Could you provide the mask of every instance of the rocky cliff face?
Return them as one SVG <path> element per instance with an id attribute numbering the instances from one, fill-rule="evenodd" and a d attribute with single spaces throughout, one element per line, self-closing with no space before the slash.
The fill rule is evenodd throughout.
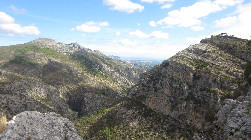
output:
<path id="1" fill-rule="evenodd" d="M 250 139 L 251 137 L 251 111 L 250 113 L 251 105 L 251 86 L 247 95 L 242 95 L 236 99 L 225 99 L 224 104 L 221 109 L 217 112 L 216 117 L 214 123 L 219 129 L 214 136 L 215 138 L 222 139 Z"/>
<path id="2" fill-rule="evenodd" d="M 244 40 L 230 36 L 213 36 L 210 38 L 202 40 L 200 44 L 190 46 L 190 47 L 178 53 L 158 66 L 147 72 L 136 86 L 130 90 L 129 94 L 155 111 L 176 119 L 180 123 L 189 125 L 194 127 L 194 133 L 199 132 L 196 134 L 206 133 L 212 137 L 212 132 L 215 128 L 215 124 L 212 124 L 218 116 L 220 121 L 220 115 L 226 107 L 223 106 L 227 99 L 236 99 L 241 96 L 246 96 L 250 83 L 250 70 L 251 54 L 251 48 L 248 44 L 248 40 Z M 230 133 L 228 130 L 231 125 L 225 123 L 222 127 L 226 128 L 226 133 L 229 132 L 227 135 L 239 135 L 234 133 Z M 250 104 L 250 98 L 246 97 L 246 104 Z M 244 111 L 248 115 L 244 116 L 250 118 L 250 114 Z M 250 105 L 246 107 L 250 111 Z M 250 137 L 244 134 L 244 138 Z M 245 132 L 250 129 L 245 128 Z M 235 105 L 234 108 L 239 105 Z"/>
<path id="3" fill-rule="evenodd" d="M 134 85 L 139 77 L 139 76 L 144 70 L 127 63 L 110 58 L 99 52 L 85 48 L 75 43 L 69 44 L 59 43 L 51 39 L 39 39 L 24 44 L 9 46 L 0 48 L 0 108 L 5 111 L 8 119 L 10 119 L 15 115 L 23 111 L 39 111 L 43 113 L 53 111 L 60 114 L 64 117 L 71 119 L 75 118 L 79 116 L 89 115 L 103 108 L 111 105 L 119 101 L 126 95 L 125 90 L 128 87 Z"/>
<path id="4" fill-rule="evenodd" d="M 75 129 L 73 125 L 68 119 L 64 118 L 59 115 L 55 113 L 51 113 L 43 114 L 39 112 L 33 111 L 28 111 L 15 115 L 12 120 L 7 123 L 7 129 L 1 134 L 0 135 L 0 139 L 3 140 L 8 140 L 12 139 L 19 140 L 34 140 L 32 139 L 39 140 L 49 139 L 66 140 L 82 140 L 82 138 L 77 134 Z"/>

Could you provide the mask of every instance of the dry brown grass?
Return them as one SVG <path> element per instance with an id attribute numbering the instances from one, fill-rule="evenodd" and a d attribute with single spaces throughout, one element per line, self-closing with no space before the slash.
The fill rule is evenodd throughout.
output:
<path id="1" fill-rule="evenodd" d="M 0 112 L 0 133 L 2 133 L 6 128 L 7 119 L 5 114 Z"/>

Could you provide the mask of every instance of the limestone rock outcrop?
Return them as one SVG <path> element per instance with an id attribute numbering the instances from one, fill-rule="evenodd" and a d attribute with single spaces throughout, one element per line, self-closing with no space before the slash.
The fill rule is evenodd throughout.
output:
<path id="1" fill-rule="evenodd" d="M 235 111 L 227 114 L 229 114 L 228 118 L 224 119 L 224 123 L 221 124 L 225 131 L 233 131 L 233 136 L 242 135 L 246 138 L 246 133 L 250 128 L 250 115 L 244 116 L 242 118 L 247 120 L 247 123 L 237 122 L 239 115 L 250 110 L 250 106 L 245 107 L 243 106 L 251 101 L 242 102 L 234 100 L 242 96 L 246 96 L 250 85 L 250 72 L 251 53 L 250 46 L 246 43 L 249 41 L 231 36 L 223 36 L 217 35 L 207 39 L 203 39 L 200 44 L 193 45 L 170 58 L 143 75 L 143 76 L 139 83 L 129 91 L 129 95 L 133 98 L 135 98 L 157 112 L 176 119 L 181 124 L 186 124 L 194 127 L 193 133 L 199 132 L 196 134 L 206 138 L 212 138 L 214 134 L 212 132 L 215 128 L 214 122 L 217 117 L 218 121 L 215 122 L 220 122 L 223 110 L 228 107 L 222 105 L 227 101 L 230 101 L 229 106 L 232 106 Z M 243 128 L 239 125 L 244 124 Z M 236 130 L 240 128 L 240 132 Z M 206 133 L 205 135 L 200 133 Z"/>
<path id="2" fill-rule="evenodd" d="M 73 125 L 68 119 L 64 118 L 57 114 L 52 112 L 51 113 L 43 114 L 39 112 L 33 111 L 25 111 L 13 117 L 13 119 L 7 123 L 7 127 L 9 127 L 1 134 L 0 135 L 0 139 L 3 140 L 8 140 L 12 139 L 19 140 L 44 140 L 48 139 L 61 140 L 82 140 L 82 139 L 75 131 L 75 129 Z"/>

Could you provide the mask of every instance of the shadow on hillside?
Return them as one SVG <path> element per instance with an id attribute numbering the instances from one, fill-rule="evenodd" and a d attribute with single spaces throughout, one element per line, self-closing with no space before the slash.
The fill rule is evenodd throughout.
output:
<path id="1" fill-rule="evenodd" d="M 77 88 L 70 91 L 65 94 L 67 99 L 67 102 L 70 108 L 74 111 L 78 112 L 78 117 L 81 117 L 90 115 L 105 107 L 108 107 L 112 105 L 116 102 L 120 100 L 121 98 L 116 91 L 112 90 L 113 89 L 103 87 L 100 89 L 88 86 L 83 86 L 85 85 L 77 87 Z"/>
<path id="2" fill-rule="evenodd" d="M 22 94 L 15 94 L 10 92 L 12 91 L 6 91 L 1 88 L 3 87 L 0 87 L 0 108 L 6 112 L 6 115 L 8 120 L 12 119 L 12 117 L 24 111 L 38 111 L 42 113 L 51 112 L 55 111 L 42 104 L 34 99 L 29 97 Z"/>
<path id="3" fill-rule="evenodd" d="M 42 78 L 44 82 L 48 84 L 53 86 L 62 85 L 67 85 L 71 84 L 74 85 L 81 81 L 80 77 L 78 77 L 78 73 L 71 68 L 65 64 L 54 61 L 49 60 L 47 64 L 42 67 Z"/>
<path id="4" fill-rule="evenodd" d="M 145 139 L 149 137 L 149 135 L 156 135 L 161 137 L 164 136 L 172 138 L 184 137 L 187 138 L 191 137 L 195 129 L 193 126 L 186 124 L 185 125 L 180 123 L 176 120 L 164 115 L 155 112 L 140 102 L 134 99 L 127 99 L 125 102 L 111 110 L 94 124 L 90 127 L 88 131 L 88 135 L 83 138 L 89 139 L 96 138 L 104 139 L 107 138 L 104 130 L 109 129 L 113 133 L 113 137 L 120 138 L 125 138 L 127 137 Z"/>

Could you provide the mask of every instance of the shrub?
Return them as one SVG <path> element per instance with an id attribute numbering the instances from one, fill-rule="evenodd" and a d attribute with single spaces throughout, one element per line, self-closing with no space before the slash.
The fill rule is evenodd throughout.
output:
<path id="1" fill-rule="evenodd" d="M 251 84 L 251 62 L 248 62 L 246 65 L 246 67 L 244 71 L 244 77 L 246 81 L 250 84 Z"/>

